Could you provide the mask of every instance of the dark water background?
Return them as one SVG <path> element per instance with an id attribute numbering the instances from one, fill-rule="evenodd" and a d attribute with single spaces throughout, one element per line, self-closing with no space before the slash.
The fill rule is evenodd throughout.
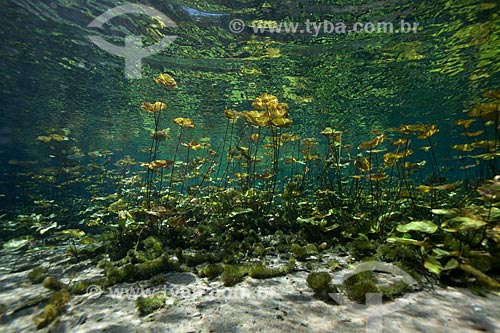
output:
<path id="1" fill-rule="evenodd" d="M 288 132 L 325 141 L 319 133 L 326 125 L 344 131 L 346 143 L 358 144 L 373 137 L 371 130 L 387 131 L 391 127 L 414 123 L 437 124 L 441 131 L 435 137 L 439 159 L 456 177 L 460 171 L 454 167 L 456 151 L 450 150 L 450 145 L 465 142 L 453 120 L 463 118 L 463 113 L 482 100 L 482 91 L 500 87 L 500 23 L 498 1 L 311 1 L 143 1 L 137 2 L 158 9 L 178 24 L 177 28 L 158 28 L 150 17 L 129 15 L 111 20 L 102 30 L 86 27 L 92 20 L 109 9 L 125 3 L 112 1 L 68 1 L 0 0 L 0 29 L 0 106 L 0 153 L 2 206 L 7 207 L 18 204 L 26 195 L 25 180 L 20 174 L 51 163 L 51 150 L 36 138 L 54 129 L 70 129 L 71 144 L 78 146 L 85 155 L 74 163 L 89 163 L 88 151 L 113 151 L 110 164 L 128 155 L 141 162 L 147 158 L 139 149 L 148 145 L 152 119 L 140 107 L 142 101 L 154 101 L 163 96 L 152 78 L 163 72 L 173 74 L 180 88 L 168 92 L 166 117 L 192 117 L 197 127 L 187 138 L 211 137 L 214 144 L 222 137 L 226 127 L 222 112 L 225 108 L 247 111 L 252 109 L 251 100 L 263 93 L 271 93 L 290 106 L 290 117 L 294 122 Z M 338 22 L 419 22 L 417 33 L 400 34 L 345 34 L 312 36 L 307 34 L 255 34 L 249 27 L 241 34 L 230 33 L 228 23 L 237 17 L 248 24 L 254 20 Z M 124 35 L 142 35 L 146 44 L 155 44 L 161 35 L 178 35 L 178 39 L 160 53 L 143 59 L 143 78 L 138 80 L 125 79 L 123 58 L 111 55 L 89 41 L 88 35 L 99 35 L 112 43 L 123 45 Z M 225 15 L 207 15 L 196 11 Z"/>

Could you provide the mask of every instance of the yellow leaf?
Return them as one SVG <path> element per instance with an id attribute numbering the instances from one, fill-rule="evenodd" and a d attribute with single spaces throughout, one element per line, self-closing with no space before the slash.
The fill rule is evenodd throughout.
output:
<path id="1" fill-rule="evenodd" d="M 189 118 L 184 118 L 180 117 L 174 119 L 173 122 L 182 127 L 194 128 L 195 127 L 193 121 Z"/>
<path id="2" fill-rule="evenodd" d="M 287 118 L 278 118 L 276 119 L 272 119 L 272 124 L 277 127 L 285 127 L 289 126 L 292 122 L 293 121 Z"/>
<path id="3" fill-rule="evenodd" d="M 154 78 L 154 81 L 159 84 L 160 84 L 165 87 L 173 88 L 177 88 L 177 84 L 174 78 L 168 74 L 164 73 L 159 75 L 158 78 Z"/>
<path id="4" fill-rule="evenodd" d="M 166 104 L 165 104 L 161 102 L 157 102 L 153 103 L 143 102 L 141 108 L 147 112 L 153 113 L 162 111 L 162 110 L 166 109 Z"/>
<path id="5" fill-rule="evenodd" d="M 358 149 L 366 149 L 370 150 L 374 148 L 383 142 L 386 137 L 385 133 L 374 138 L 373 140 L 361 143 L 358 147 Z"/>

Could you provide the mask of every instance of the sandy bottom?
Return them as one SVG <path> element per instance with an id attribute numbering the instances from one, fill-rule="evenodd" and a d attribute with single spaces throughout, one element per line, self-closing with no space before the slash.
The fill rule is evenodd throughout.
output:
<path id="1" fill-rule="evenodd" d="M 396 301 L 367 307 L 346 301 L 339 305 L 316 299 L 306 284 L 308 272 L 301 270 L 284 277 L 262 280 L 247 278 L 241 283 L 233 287 L 224 287 L 221 282 L 202 279 L 191 273 L 166 273 L 164 283 L 153 285 L 148 281 L 131 284 L 119 284 L 110 289 L 90 288 L 85 295 L 73 295 L 64 313 L 52 324 L 38 332 L 114 332 L 118 333 L 135 332 L 218 332 L 315 332 L 426 332 L 500 332 L 500 296 L 493 294 L 483 297 L 472 294 L 469 290 L 457 288 L 425 287 L 421 290 L 408 293 Z M 49 273 L 67 283 L 73 277 L 81 279 L 96 276 L 102 273 L 87 261 L 74 265 L 56 249 L 28 254 L 1 253 L 0 262 L 0 332 L 36 332 L 33 316 L 41 312 L 52 292 L 39 285 L 31 284 L 27 276 L 30 270 L 41 263 L 49 267 Z M 146 316 L 140 316 L 135 305 L 135 299 L 141 295 L 145 296 L 162 290 L 167 296 L 165 307 Z"/>

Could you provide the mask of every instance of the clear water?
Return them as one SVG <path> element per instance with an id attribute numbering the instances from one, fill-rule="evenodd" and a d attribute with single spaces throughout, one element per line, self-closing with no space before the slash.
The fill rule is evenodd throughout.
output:
<path id="1" fill-rule="evenodd" d="M 172 73 L 180 87 L 168 93 L 166 117 L 190 116 L 197 126 L 190 138 L 212 137 L 214 147 L 223 135 L 226 123 L 221 114 L 224 109 L 252 110 L 251 101 L 262 93 L 271 93 L 290 105 L 289 112 L 293 123 L 288 132 L 306 137 L 316 137 L 324 142 L 319 132 L 328 125 L 346 133 L 344 141 L 355 145 L 370 138 L 371 130 L 385 131 L 403 124 L 420 123 L 437 124 L 442 131 L 435 137 L 442 162 L 449 170 L 454 169 L 452 157 L 458 154 L 448 148 L 452 142 L 462 143 L 461 129 L 451 122 L 480 101 L 484 90 L 497 87 L 499 83 L 499 31 L 498 4 L 493 1 L 421 1 L 417 4 L 407 1 L 311 1 L 247 2 L 151 1 L 143 4 L 164 13 L 177 24 L 177 28 L 163 28 L 145 15 L 121 15 L 104 24 L 102 29 L 86 27 L 99 15 L 118 5 L 111 1 L 14 1 L 2 0 L 1 69 L 3 75 L 0 92 L 2 108 L 0 157 L 3 171 L 4 202 L 10 204 L 23 198 L 23 179 L 18 177 L 19 167 L 6 164 L 10 160 L 33 161 L 38 164 L 51 163 L 50 148 L 35 139 L 53 129 L 69 128 L 72 142 L 84 153 L 109 149 L 114 153 L 113 163 L 128 154 L 140 162 L 146 158 L 138 149 L 148 145 L 152 119 L 139 108 L 143 101 L 153 101 L 164 96 L 152 79 L 161 72 Z M 250 26 L 258 20 L 298 23 L 303 30 L 307 21 L 351 25 L 357 22 L 390 22 L 398 28 L 401 21 L 418 25 L 417 31 L 406 33 L 320 33 L 317 37 L 310 33 L 256 33 Z M 145 45 L 153 45 L 163 36 L 175 34 L 179 38 L 160 52 L 143 59 L 142 79 L 125 79 L 124 59 L 110 54 L 90 42 L 89 36 L 101 36 L 112 44 L 124 45 L 124 35 L 141 35 Z M 230 21 L 240 19 L 248 25 L 242 33 L 230 33 Z M 167 143 L 166 152 L 176 143 Z"/>
<path id="2" fill-rule="evenodd" d="M 117 5 L 110 1 L 73 2 L 65 1 L 3 1 L 2 5 L 1 84 L 1 123 L 2 201 L 9 205 L 26 199 L 25 178 L 19 176 L 20 171 L 30 171 L 33 164 L 50 165 L 54 159 L 48 145 L 35 139 L 55 129 L 70 129 L 71 142 L 83 152 L 110 150 L 114 153 L 110 163 L 129 155 L 140 162 L 148 158 L 139 148 L 149 146 L 149 132 L 153 126 L 151 117 L 139 108 L 143 101 L 154 101 L 164 96 L 152 79 L 163 71 L 172 74 L 180 85 L 177 90 L 168 92 L 166 117 L 192 117 L 197 128 L 185 140 L 211 137 L 216 148 L 227 126 L 221 114 L 224 109 L 252 110 L 251 101 L 262 93 L 271 93 L 290 105 L 289 114 L 294 123 L 287 132 L 324 141 L 319 132 L 327 126 L 344 131 L 344 142 L 355 145 L 370 138 L 370 130 L 384 131 L 402 124 L 420 123 L 435 124 L 442 130 L 435 137 L 442 166 L 447 168 L 451 178 L 460 176 L 453 159 L 458 153 L 450 149 L 451 143 L 463 143 L 462 130 L 452 123 L 482 99 L 482 92 L 499 85 L 499 22 L 497 2 L 469 1 L 421 1 L 417 4 L 405 1 L 351 1 L 250 2 L 172 2 L 152 1 L 144 4 L 165 14 L 177 24 L 177 28 L 163 28 L 145 15 L 121 15 L 104 24 L 102 29 L 87 27 L 94 18 Z M 390 22 L 397 29 L 401 21 L 418 25 L 417 30 L 407 33 L 319 33 L 258 33 L 253 30 L 257 20 L 298 23 L 303 30 L 307 21 L 351 25 L 357 22 Z M 89 36 L 100 36 L 111 43 L 124 45 L 124 35 L 141 35 L 145 45 L 152 45 L 164 36 L 175 34 L 178 38 L 160 52 L 143 59 L 142 79 L 125 79 L 124 58 L 109 54 L 90 42 Z M 230 22 L 235 19 L 240 19 L 248 25 L 242 33 L 230 33 Z M 23 166 L 8 164 L 10 160 L 31 161 Z M 170 154 L 176 141 L 166 143 L 165 154 Z M 77 162 L 84 165 L 89 159 L 85 156 Z"/>
<path id="3" fill-rule="evenodd" d="M 494 138 L 491 159 L 463 158 L 460 151 L 451 147 L 475 139 L 463 136 L 464 129 L 453 122 L 470 117 L 463 113 L 488 100 L 485 91 L 500 88 L 500 13 L 498 0 L 140 1 L 141 8 L 149 8 L 175 22 L 175 27 L 162 26 L 157 16 L 129 13 L 111 18 L 100 28 L 89 26 L 98 16 L 119 6 L 131 3 L 110 0 L 0 0 L 0 242 L 6 251 L 33 242 L 67 245 L 67 239 L 78 239 L 78 248 L 94 243 L 81 237 L 78 230 L 64 234 L 64 229 L 83 229 L 98 240 L 100 234 L 123 236 L 119 246 L 107 245 L 111 258 L 121 259 L 129 249 L 135 248 L 157 217 L 172 214 L 162 222 L 166 233 L 162 234 L 166 253 L 173 255 L 173 249 L 195 243 L 195 252 L 228 247 L 236 256 L 244 252 L 238 247 L 243 238 L 249 245 L 246 253 L 264 251 L 264 247 L 254 249 L 251 228 L 262 232 L 257 240 L 284 246 L 281 251 L 289 254 L 291 242 L 334 247 L 332 239 L 352 240 L 367 230 L 351 231 L 361 219 L 373 224 L 370 237 L 386 237 L 373 228 L 377 221 L 388 221 L 393 231 L 399 222 L 433 218 L 429 207 L 454 207 L 476 194 L 476 202 L 481 202 L 474 186 L 498 174 L 498 101 L 494 126 L 487 127 L 488 140 Z M 394 149 L 387 142 L 401 136 L 390 129 L 414 123 L 438 126 L 439 132 L 424 141 L 412 134 L 412 161 L 422 163 L 411 182 L 404 176 L 398 180 L 395 169 L 384 168 L 381 155 Z M 252 101 L 266 92 L 289 104 L 288 117 L 294 122 L 285 129 L 251 127 L 241 119 L 232 126 L 223 115 L 223 110 L 253 111 Z M 125 58 L 106 52 L 88 38 L 97 36 L 121 48 L 131 36 L 140 36 L 144 47 L 153 46 L 166 36 L 177 36 L 173 43 L 142 59 L 141 78 L 126 78 Z M 140 109 L 143 102 L 165 101 L 167 109 L 162 112 L 158 129 L 171 128 L 169 139 L 159 145 L 157 159 L 178 161 L 173 172 L 171 167 L 156 175 L 138 164 L 152 162 L 146 150 L 151 147 L 150 133 L 155 127 L 153 115 Z M 314 153 L 319 159 L 305 160 L 300 141 L 284 145 L 278 154 L 263 149 L 280 132 L 318 140 Z M 220 217 L 206 212 L 214 206 L 198 196 L 235 186 L 236 191 L 227 194 L 228 211 L 221 210 Z M 321 132 L 327 127 L 343 132 L 339 160 L 327 160 L 337 153 L 328 150 L 328 140 Z M 377 161 L 372 173 L 391 173 L 391 181 L 372 180 L 357 169 L 363 157 Z M 471 183 L 454 183 L 453 189 L 432 196 L 415 190 L 419 184 L 442 186 L 469 178 Z M 385 22 L 393 25 L 394 32 L 345 32 L 359 22 L 368 27 Z M 357 146 L 383 133 L 389 136 L 381 147 L 387 151 L 368 153 Z M 153 79 L 166 72 L 176 79 L 178 89 L 162 89 Z M 263 200 L 253 200 L 248 181 L 237 178 L 246 172 L 256 190 L 271 190 Z M 208 142 L 218 153 L 216 159 L 207 150 L 188 150 L 189 141 Z M 256 28 L 298 24 L 297 32 L 256 31 Z M 245 165 L 245 146 L 263 161 L 254 169 Z M 173 117 L 191 117 L 196 127 L 182 130 L 172 122 Z M 498 257 L 498 232 L 492 232 L 496 247 L 482 248 L 482 242 L 477 242 L 475 250 L 491 250 L 491 257 Z M 298 175 L 303 175 L 296 196 L 288 187 L 288 193 L 282 191 Z M 176 204 L 163 196 L 172 188 L 179 199 Z M 231 201 L 235 197 L 250 197 L 241 207 Z M 338 217 L 339 224 L 348 221 L 342 233 L 334 234 Z M 324 200 L 314 192 L 320 188 L 327 197 L 330 189 L 335 193 Z M 252 134 L 261 134 L 259 145 L 248 138 Z M 402 22 L 417 29 L 400 32 Z M 481 120 L 467 131 L 481 131 Z M 313 22 L 324 24 L 318 34 L 314 30 Z M 144 199 L 158 188 L 152 203 Z M 361 189 L 358 181 L 350 176 L 363 174 Z M 253 219 L 245 220 L 246 213 L 256 213 Z M 197 213 L 206 219 L 199 221 L 193 217 Z M 115 232 L 119 220 L 123 233 Z M 402 219 L 391 221 L 392 212 Z M 130 211 L 135 214 L 136 221 L 126 215 Z M 230 31 L 245 25 L 242 32 Z M 401 190 L 404 183 L 412 193 Z M 398 167 L 398 177 L 406 174 Z M 118 199 L 127 201 L 124 209 Z M 236 153 L 239 159 L 227 159 Z"/>

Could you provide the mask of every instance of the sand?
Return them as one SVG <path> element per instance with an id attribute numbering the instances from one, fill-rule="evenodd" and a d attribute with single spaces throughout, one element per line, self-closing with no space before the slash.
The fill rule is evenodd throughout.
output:
<path id="1" fill-rule="evenodd" d="M 400 333 L 413 332 L 500 332 L 500 295 L 492 293 L 483 298 L 463 288 L 444 287 L 423 283 L 395 301 L 368 306 L 356 304 L 344 298 L 340 300 L 341 305 L 317 299 L 306 283 L 307 271 L 299 265 L 297 270 L 287 276 L 263 280 L 258 280 L 248 277 L 242 282 L 232 287 L 225 287 L 220 281 L 203 279 L 191 273 L 165 273 L 163 282 L 152 284 L 151 280 L 134 283 L 123 283 L 104 290 L 96 286 L 83 295 L 72 295 L 62 315 L 53 323 L 38 332 L 114 332 L 118 333 L 137 332 L 143 333 L 150 332 L 267 332 L 396 332 Z M 0 307 L 1 311 L 0 332 L 36 332 L 33 315 L 41 312 L 52 292 L 39 284 L 33 285 L 28 278 L 28 273 L 34 267 L 42 263 L 49 268 L 49 273 L 67 283 L 71 280 L 98 276 L 103 273 L 89 260 L 75 265 L 60 247 L 28 253 L 2 253 L 0 260 Z M 163 292 L 167 295 L 165 307 L 145 316 L 140 316 L 135 304 L 136 297 L 147 296 L 155 292 Z M 348 268 L 331 273 L 336 280 L 342 279 Z"/>

